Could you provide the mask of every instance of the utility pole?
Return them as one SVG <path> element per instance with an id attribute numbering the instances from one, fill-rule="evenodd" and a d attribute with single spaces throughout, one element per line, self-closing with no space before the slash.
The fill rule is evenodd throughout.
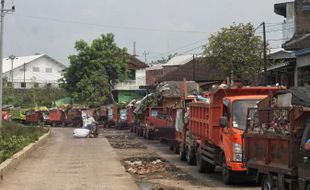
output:
<path id="1" fill-rule="evenodd" d="M 195 81 L 195 56 L 193 53 L 193 64 L 192 71 L 193 69 L 192 74 L 192 80 Z"/>
<path id="2" fill-rule="evenodd" d="M 263 49 L 264 53 L 263 52 L 264 65 L 264 76 L 265 80 L 264 80 L 266 85 L 268 85 L 269 84 L 267 70 L 267 54 L 266 50 L 267 52 L 266 48 L 267 49 L 266 45 L 267 47 L 266 42 L 266 33 L 265 22 L 262 22 L 263 30 L 263 43 L 264 49 L 263 47 L 264 51 Z"/>
<path id="3" fill-rule="evenodd" d="M 15 6 L 13 5 L 11 9 L 4 9 L 5 0 L 1 0 L 1 4 L 0 17 L 1 21 L 0 19 L 0 136 L 1 136 L 2 118 L 2 105 L 3 83 L 2 74 L 3 76 L 3 37 L 4 17 L 6 13 L 13 12 L 15 11 Z"/>
<path id="4" fill-rule="evenodd" d="M 147 63 L 147 55 L 149 55 L 149 52 L 144 51 L 142 54 L 143 54 L 145 59 L 145 63 Z"/>
<path id="5" fill-rule="evenodd" d="M 133 45 L 133 56 L 136 57 L 137 56 L 136 53 L 136 42 L 134 40 Z"/>
<path id="6" fill-rule="evenodd" d="M 12 95 L 14 98 L 14 87 L 13 74 L 14 74 L 13 71 L 14 67 L 13 63 L 15 59 L 19 59 L 14 55 L 13 54 L 9 56 L 9 60 L 11 60 L 11 79 L 12 91 Z"/>
<path id="7" fill-rule="evenodd" d="M 23 83 L 24 87 L 23 85 L 24 89 L 26 89 L 26 86 L 25 77 L 26 79 L 25 74 L 26 71 L 25 62 L 23 66 L 24 67 L 23 72 L 24 70 L 24 85 Z"/>

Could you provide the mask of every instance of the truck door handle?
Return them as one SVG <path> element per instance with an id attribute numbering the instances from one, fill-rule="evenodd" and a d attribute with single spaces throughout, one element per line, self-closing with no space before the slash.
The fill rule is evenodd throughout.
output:
<path id="1" fill-rule="evenodd" d="M 304 163 L 307 163 L 308 161 L 308 157 L 304 157 Z"/>

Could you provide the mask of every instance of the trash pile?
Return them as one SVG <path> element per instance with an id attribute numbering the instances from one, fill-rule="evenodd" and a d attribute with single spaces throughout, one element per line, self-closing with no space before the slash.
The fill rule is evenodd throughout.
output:
<path id="1" fill-rule="evenodd" d="M 137 175 L 147 175 L 155 173 L 162 172 L 166 171 L 169 166 L 165 161 L 159 158 L 154 157 L 152 158 L 130 158 L 122 161 L 127 172 Z"/>
<path id="2" fill-rule="evenodd" d="M 184 92 L 184 87 L 183 82 L 175 81 L 166 81 L 168 82 L 163 82 L 159 84 L 154 92 L 146 96 L 140 101 L 136 102 L 136 107 L 134 111 L 135 118 L 138 123 L 144 116 L 144 114 L 148 107 L 160 104 L 164 98 L 181 98 L 182 94 L 180 93 Z M 192 81 L 188 81 L 186 82 L 187 86 L 187 94 L 198 94 L 199 92 L 199 86 L 196 82 Z"/>
<path id="3" fill-rule="evenodd" d="M 275 135 L 289 135 L 293 133 L 297 132 L 300 127 L 293 125 L 293 115 L 292 115 L 294 111 L 302 110 L 303 107 L 310 107 L 310 87 L 296 87 L 288 90 L 284 90 L 277 93 L 273 96 L 270 96 L 258 103 L 257 108 L 250 108 L 249 111 L 247 127 L 249 133 L 254 134 L 265 134 L 267 133 Z"/>

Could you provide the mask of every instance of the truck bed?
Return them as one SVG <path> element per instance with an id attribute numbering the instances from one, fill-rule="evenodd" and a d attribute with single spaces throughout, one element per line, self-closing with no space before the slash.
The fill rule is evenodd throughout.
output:
<path id="1" fill-rule="evenodd" d="M 280 173 L 293 176 L 297 175 L 297 168 L 298 150 L 299 148 L 297 144 L 296 144 L 291 136 L 277 136 L 257 134 L 247 134 L 246 137 L 245 149 L 246 155 L 246 160 L 248 168 L 257 168 L 260 172 L 264 173 L 273 172 Z"/>

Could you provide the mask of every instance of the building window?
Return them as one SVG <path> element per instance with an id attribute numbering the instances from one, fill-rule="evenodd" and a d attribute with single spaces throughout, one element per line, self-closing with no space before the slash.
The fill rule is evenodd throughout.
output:
<path id="1" fill-rule="evenodd" d="M 134 70 L 129 70 L 128 73 L 128 79 L 131 80 L 136 80 L 136 71 Z"/>
<path id="2" fill-rule="evenodd" d="M 46 68 L 46 73 L 52 73 L 53 69 L 52 71 L 52 68 Z"/>
<path id="3" fill-rule="evenodd" d="M 47 83 L 46 86 L 47 88 L 51 88 L 52 86 L 52 84 L 51 83 Z"/>
<path id="4" fill-rule="evenodd" d="M 310 85 L 310 66 L 306 66 L 304 67 L 298 68 L 298 86 L 306 86 Z"/>
<path id="5" fill-rule="evenodd" d="M 33 67 L 32 70 L 33 68 L 33 72 L 40 72 L 40 68 L 38 67 Z"/>
<path id="6" fill-rule="evenodd" d="M 26 88 L 26 83 L 24 82 L 21 83 L 21 88 Z"/>
<path id="7" fill-rule="evenodd" d="M 22 68 L 20 69 L 19 70 L 19 71 L 24 72 L 25 71 L 26 73 L 26 69 Z"/>

